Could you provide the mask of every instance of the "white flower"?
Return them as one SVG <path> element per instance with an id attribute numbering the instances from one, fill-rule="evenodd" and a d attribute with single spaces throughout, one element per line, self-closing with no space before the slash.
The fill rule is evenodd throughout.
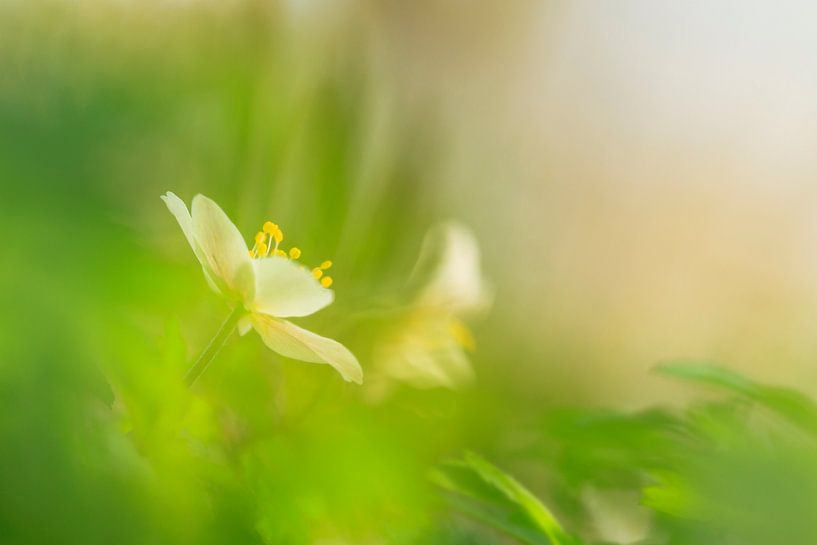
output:
<path id="1" fill-rule="evenodd" d="M 474 350 L 474 339 L 462 319 L 485 311 L 490 307 L 491 298 L 481 272 L 479 246 L 472 232 L 460 224 L 449 222 L 437 226 L 427 234 L 415 272 L 428 266 L 428 261 L 434 261 L 429 277 L 414 299 L 409 310 L 374 352 L 381 370 L 388 378 L 404 381 L 418 388 L 445 387 L 454 388 L 473 379 L 473 372 L 466 350 Z"/>
<path id="2" fill-rule="evenodd" d="M 355 356 L 341 344 L 296 326 L 283 318 L 308 316 L 332 303 L 335 294 L 329 288 L 333 280 L 323 274 L 332 264 L 326 261 L 312 271 L 294 261 L 300 256 L 301 251 L 293 247 L 288 254 L 278 247 L 284 236 L 278 226 L 270 222 L 265 222 L 263 231 L 256 235 L 254 247 L 249 249 L 238 229 L 216 203 L 203 195 L 195 195 L 190 212 L 182 199 L 169 192 L 161 197 L 178 222 L 194 253 L 201 264 L 207 282 L 214 291 L 231 301 L 236 307 L 246 312 L 238 323 L 239 332 L 243 335 L 251 328 L 255 329 L 269 348 L 286 357 L 308 362 L 329 364 L 337 370 L 346 381 L 362 383 L 362 370 Z"/>

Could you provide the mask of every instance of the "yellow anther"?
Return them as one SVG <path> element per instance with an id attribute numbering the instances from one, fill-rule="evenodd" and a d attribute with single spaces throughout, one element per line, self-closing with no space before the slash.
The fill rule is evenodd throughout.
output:
<path id="1" fill-rule="evenodd" d="M 248 250 L 248 254 L 251 258 L 254 257 L 254 252 L 252 250 Z"/>
<path id="2" fill-rule="evenodd" d="M 278 243 L 282 242 L 283 238 L 284 238 L 283 233 L 280 228 L 277 228 L 273 234 L 272 235 L 276 242 Z"/>
<path id="3" fill-rule="evenodd" d="M 333 264 L 333 262 L 329 260 L 322 262 L 319 268 L 325 270 L 331 268 Z"/>
<path id="4" fill-rule="evenodd" d="M 264 223 L 263 228 L 263 232 L 271 235 L 278 231 L 279 229 L 278 225 L 270 221 L 268 221 Z"/>
<path id="5" fill-rule="evenodd" d="M 268 247 L 265 242 L 260 242 L 257 246 L 258 255 L 261 256 L 266 255 L 268 248 Z"/>
<path id="6" fill-rule="evenodd" d="M 321 279 L 321 278 L 323 275 L 323 270 L 319 268 L 315 268 L 312 272 L 313 276 L 317 279 Z"/>
<path id="7" fill-rule="evenodd" d="M 333 278 L 329 276 L 324 276 L 320 281 L 320 282 L 323 287 L 328 288 L 333 284 Z"/>
<path id="8" fill-rule="evenodd" d="M 294 247 L 289 250 L 289 257 L 293 259 L 298 259 L 301 255 L 301 251 L 298 247 Z"/>
<path id="9" fill-rule="evenodd" d="M 263 241 L 267 238 L 266 237 L 265 233 L 261 232 L 258 232 L 255 236 L 255 242 L 258 243 L 265 242 Z"/>
<path id="10" fill-rule="evenodd" d="M 276 249 L 278 250 L 275 250 L 275 255 L 278 256 L 283 257 L 287 257 L 287 253 L 284 251 L 280 249 Z"/>

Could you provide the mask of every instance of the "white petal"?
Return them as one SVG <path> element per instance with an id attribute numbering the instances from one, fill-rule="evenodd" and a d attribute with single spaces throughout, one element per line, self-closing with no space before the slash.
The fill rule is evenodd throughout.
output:
<path id="1" fill-rule="evenodd" d="M 209 286 L 217 293 L 221 293 L 221 289 L 217 284 L 209 268 L 209 265 L 201 249 L 196 241 L 193 231 L 192 219 L 187 207 L 183 201 L 178 196 L 171 192 L 167 192 L 166 195 L 162 195 L 161 198 L 176 219 L 193 251 L 202 266 L 203 272 Z"/>
<path id="2" fill-rule="evenodd" d="M 252 328 L 252 321 L 249 314 L 245 314 L 247 315 L 242 316 L 239 321 L 237 325 L 237 330 L 240 336 L 246 335 Z"/>
<path id="3" fill-rule="evenodd" d="M 476 238 L 468 228 L 456 223 L 450 222 L 440 225 L 429 231 L 424 244 L 424 251 L 436 242 L 441 246 L 436 268 L 419 296 L 418 303 L 427 306 L 442 306 L 457 313 L 474 312 L 485 309 L 490 304 L 490 297 L 483 278 L 480 265 L 480 250 Z"/>
<path id="4" fill-rule="evenodd" d="M 441 345 L 421 337 L 404 337 L 380 347 L 376 352 L 376 358 L 384 373 L 391 378 L 409 383 L 415 387 L 423 389 L 438 387 L 454 389 L 471 382 L 474 378 L 471 364 L 463 349 L 453 341 Z"/>
<path id="5" fill-rule="evenodd" d="M 268 257 L 254 261 L 256 284 L 255 298 L 249 310 L 278 317 L 297 317 L 310 315 L 332 303 L 334 296 L 333 291 L 323 287 L 305 267 L 282 257 Z"/>
<path id="6" fill-rule="evenodd" d="M 168 192 L 160 197 L 165 203 L 170 212 L 173 214 L 180 226 L 187 240 L 194 252 L 199 251 L 193 234 L 192 219 L 185 203 L 176 195 L 172 192 Z"/>
<path id="7" fill-rule="evenodd" d="M 261 314 L 252 314 L 253 325 L 267 346 L 283 356 L 307 362 L 328 364 L 335 368 L 345 380 L 357 383 L 362 383 L 362 370 L 355 356 L 346 348 L 336 341 L 321 336 L 296 326 L 290 322 Z"/>
<path id="8" fill-rule="evenodd" d="M 473 380 L 474 374 L 470 361 L 451 328 L 454 317 L 427 309 L 422 312 L 416 312 L 400 325 L 375 348 L 375 356 L 378 366 L 385 374 L 393 379 L 404 381 L 418 388 L 446 387 L 454 389 Z"/>
<path id="9" fill-rule="evenodd" d="M 243 301 L 251 301 L 255 286 L 252 262 L 245 242 L 239 231 L 228 217 L 214 201 L 202 195 L 195 195 L 192 205 L 192 225 L 194 237 L 203 254 L 209 268 L 215 277 L 223 281 L 227 288 L 228 295 Z"/>

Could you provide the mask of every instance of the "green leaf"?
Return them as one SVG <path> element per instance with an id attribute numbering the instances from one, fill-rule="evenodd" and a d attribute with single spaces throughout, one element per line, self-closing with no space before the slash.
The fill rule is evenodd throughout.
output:
<path id="1" fill-rule="evenodd" d="M 621 413 L 593 408 L 595 409 L 564 409 L 553 411 L 546 417 L 543 427 L 543 439 L 538 447 L 558 477 L 554 485 L 567 487 L 573 495 L 578 496 L 582 488 L 588 485 L 601 488 L 621 489 L 637 487 L 644 483 L 644 471 L 664 468 L 673 461 L 676 454 L 678 434 L 683 433 L 684 423 L 679 417 L 667 411 L 656 409 L 634 413 Z"/>
<path id="2" fill-rule="evenodd" d="M 817 404 L 808 396 L 800 392 L 787 388 L 758 384 L 738 373 L 706 363 L 667 363 L 656 368 L 657 372 L 676 378 L 696 383 L 718 387 L 726 390 L 757 403 L 799 428 L 813 435 L 817 435 Z"/>
<path id="3" fill-rule="evenodd" d="M 453 494 L 451 501 L 454 508 L 498 529 L 519 540 L 534 545 L 577 545 L 581 543 L 578 539 L 566 533 L 550 510 L 526 488 L 515 479 L 476 454 L 467 452 L 463 460 L 450 463 L 432 474 L 432 480 L 439 486 Z"/>
<path id="4" fill-rule="evenodd" d="M 752 395 L 757 387 L 751 380 L 735 372 L 708 363 L 688 362 L 671 362 L 656 366 L 656 371 L 667 376 L 701 384 L 713 386 L 728 390 L 739 394 Z"/>

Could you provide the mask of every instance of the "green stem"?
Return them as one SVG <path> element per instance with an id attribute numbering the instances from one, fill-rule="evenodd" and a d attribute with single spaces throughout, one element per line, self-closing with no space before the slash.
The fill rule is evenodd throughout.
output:
<path id="1" fill-rule="evenodd" d="M 217 333 L 212 339 L 193 365 L 187 372 L 184 377 L 185 384 L 190 388 L 205 370 L 229 337 L 235 329 L 240 319 L 244 316 L 246 312 L 241 305 L 238 305 L 227 318 L 222 325 Z"/>

